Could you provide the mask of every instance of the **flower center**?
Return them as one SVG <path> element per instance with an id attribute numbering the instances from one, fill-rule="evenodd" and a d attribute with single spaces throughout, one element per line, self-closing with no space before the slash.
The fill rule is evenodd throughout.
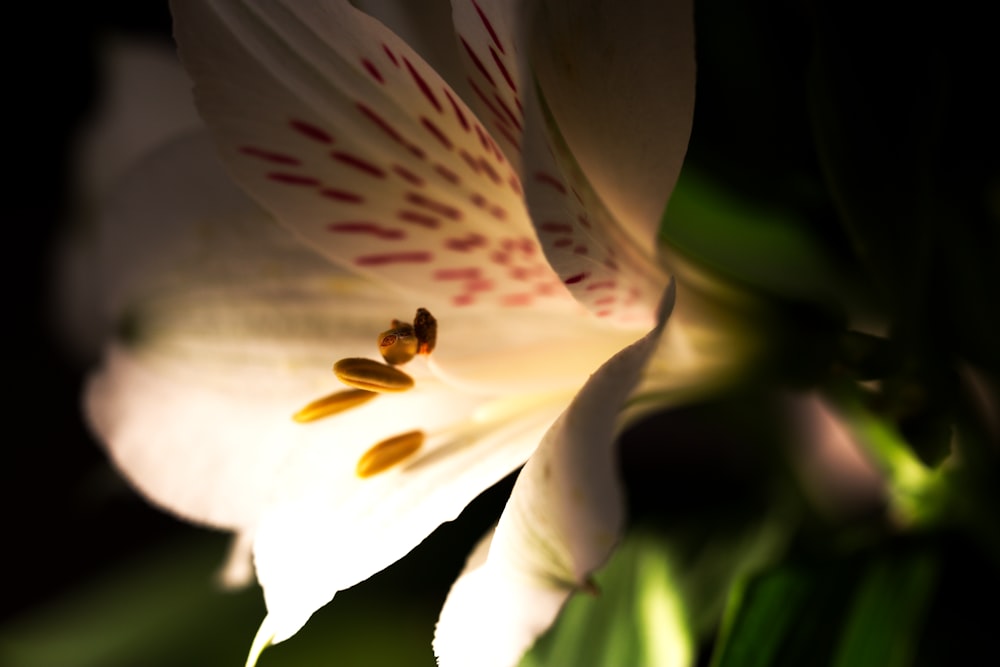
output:
<path id="1" fill-rule="evenodd" d="M 429 355 L 436 345 L 437 322 L 427 309 L 419 308 L 412 323 L 393 319 L 390 329 L 379 334 L 377 344 L 385 363 L 365 358 L 344 358 L 334 364 L 333 371 L 340 381 L 353 388 L 336 392 L 308 404 L 293 415 L 293 421 L 307 423 L 331 416 L 368 402 L 381 393 L 405 392 L 414 386 L 413 378 L 395 366 L 407 363 L 418 354 Z M 423 445 L 426 436 L 422 431 L 414 430 L 383 440 L 367 450 L 357 463 L 356 472 L 359 477 L 367 478 L 388 470 L 415 454 Z"/>

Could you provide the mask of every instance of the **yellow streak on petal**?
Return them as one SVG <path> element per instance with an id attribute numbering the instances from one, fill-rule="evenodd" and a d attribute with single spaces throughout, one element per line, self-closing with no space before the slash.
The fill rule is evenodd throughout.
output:
<path id="1" fill-rule="evenodd" d="M 398 392 L 405 391 L 413 387 L 414 383 L 413 378 L 397 368 L 365 358 L 346 358 L 335 363 L 332 370 L 342 382 L 353 387 L 373 392 Z"/>
<path id="2" fill-rule="evenodd" d="M 389 438 L 378 443 L 364 453 L 358 462 L 355 473 L 362 478 L 367 478 L 385 471 L 414 454 L 422 447 L 426 436 L 422 431 L 414 430 Z"/>
<path id="3" fill-rule="evenodd" d="M 311 402 L 293 415 L 293 420 L 300 423 L 306 423 L 339 413 L 367 402 L 376 396 L 375 392 L 359 389 L 351 389 L 337 392 Z"/>

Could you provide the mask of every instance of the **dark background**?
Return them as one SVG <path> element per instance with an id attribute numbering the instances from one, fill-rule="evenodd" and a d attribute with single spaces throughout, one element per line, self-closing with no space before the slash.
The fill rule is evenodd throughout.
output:
<path id="1" fill-rule="evenodd" d="M 996 39 L 990 23 L 961 5 L 878 7 L 828 2 L 744 2 L 698 3 L 698 101 L 689 162 L 744 197 L 794 208 L 837 260 L 881 287 L 885 307 L 899 313 L 916 358 L 962 357 L 997 372 L 997 219 L 1000 203 L 997 162 Z M 118 479 L 83 424 L 79 408 L 80 385 L 87 369 L 63 350 L 51 316 L 52 243 L 59 228 L 73 218 L 68 199 L 73 138 L 98 96 L 97 46 L 112 31 L 168 39 L 170 18 L 165 5 L 122 1 L 8 9 L 4 48 L 6 252 L 3 282 L 12 305 L 4 325 L 7 429 L 0 476 L 5 580 L 0 601 L 0 628 L 10 628 L 160 554 L 195 554 L 190 572 L 208 577 L 225 547 L 224 537 L 191 528 L 147 506 Z M 446 526 L 412 556 L 360 589 L 338 596 L 338 609 L 358 609 L 369 599 L 390 599 L 418 610 L 415 634 L 427 641 L 436 610 L 470 546 L 501 508 L 509 482 L 485 495 L 459 522 Z M 232 599 L 236 640 L 222 659 L 238 662 L 262 610 L 254 591 Z M 848 138 L 839 143 L 815 134 L 817 112 L 829 92 L 853 110 L 852 124 L 831 123 Z M 697 482 L 670 470 L 656 469 L 662 476 L 645 484 L 672 483 L 673 498 L 685 498 Z M 883 214 L 851 223 L 851 192 L 873 192 L 868 210 Z M 885 216 L 883 189 L 895 192 L 897 205 Z M 693 455 L 687 463 L 705 475 L 706 462 Z M 855 168 L 836 172 L 835 160 L 849 161 Z M 912 178 L 906 167 L 933 164 Z M 647 506 L 659 512 L 665 499 L 661 494 Z M 938 250 L 926 256 L 926 238 L 932 238 Z M 859 237 L 872 254 L 858 257 Z M 313 632 L 329 632 L 333 622 Z"/>

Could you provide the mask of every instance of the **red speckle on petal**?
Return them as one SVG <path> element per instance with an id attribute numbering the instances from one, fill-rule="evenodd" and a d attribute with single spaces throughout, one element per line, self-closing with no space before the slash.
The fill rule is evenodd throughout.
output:
<path id="1" fill-rule="evenodd" d="M 402 221 L 419 225 L 429 229 L 436 229 L 440 227 L 440 220 L 432 216 L 415 211 L 405 209 L 398 212 L 397 216 Z"/>
<path id="2" fill-rule="evenodd" d="M 588 229 L 592 228 L 589 220 L 585 214 L 581 214 L 576 218 L 582 226 Z"/>
<path id="3" fill-rule="evenodd" d="M 465 50 L 476 67 L 477 69 L 489 83 L 493 88 L 496 85 L 492 77 L 478 56 L 463 36 L 461 40 Z"/>
<path id="4" fill-rule="evenodd" d="M 481 168 L 479 164 L 475 158 L 469 153 L 464 149 L 459 149 L 459 154 L 463 161 L 468 165 L 470 169 L 477 173 L 481 173 Z"/>
<path id="5" fill-rule="evenodd" d="M 539 224 L 539 228 L 541 231 L 555 233 L 573 233 L 573 228 L 571 224 L 559 222 L 543 222 Z"/>
<path id="6" fill-rule="evenodd" d="M 609 309 L 605 309 L 599 311 L 595 313 L 597 317 L 599 317 L 603 318 L 612 315 L 613 311 Z"/>
<path id="7" fill-rule="evenodd" d="M 468 281 L 463 285 L 468 292 L 482 292 L 491 291 L 495 286 L 494 281 L 487 279 L 479 279 L 477 280 L 472 280 Z"/>
<path id="8" fill-rule="evenodd" d="M 507 218 L 507 211 L 503 207 L 498 205 L 493 205 L 495 206 L 490 207 L 489 212 L 491 216 L 500 221 L 505 221 Z"/>
<path id="9" fill-rule="evenodd" d="M 301 165 L 301 161 L 294 157 L 288 155 L 251 146 L 244 146 L 237 149 L 242 153 L 249 156 L 256 157 L 269 162 L 286 165 L 295 166 Z"/>
<path id="10" fill-rule="evenodd" d="M 453 146 L 451 141 L 446 134 L 431 121 L 427 118 L 422 116 L 420 120 L 425 129 L 441 143 L 447 150 L 452 150 Z"/>
<path id="11" fill-rule="evenodd" d="M 377 68 L 370 60 L 366 59 L 362 59 L 362 64 L 366 70 L 378 83 L 382 84 L 386 83 L 381 73 Z"/>
<path id="12" fill-rule="evenodd" d="M 570 285 L 579 283 L 589 277 L 589 273 L 585 272 L 576 274 L 563 280 L 564 284 Z"/>
<path id="13" fill-rule="evenodd" d="M 512 294 L 508 294 L 501 297 L 501 304 L 504 306 L 514 307 L 515 306 L 523 306 L 531 304 L 534 299 L 534 294 L 530 293 L 516 293 Z"/>
<path id="14" fill-rule="evenodd" d="M 452 107 L 454 114 L 465 131 L 470 131 L 470 126 L 465 116 L 460 107 L 448 89 L 444 89 L 443 91 Z"/>
<path id="15" fill-rule="evenodd" d="M 506 81 L 512 92 L 517 93 L 517 87 L 498 53 L 490 46 L 490 52 L 497 67 Z"/>
<path id="16" fill-rule="evenodd" d="M 594 305 L 606 305 L 612 303 L 616 300 L 616 296 L 610 295 L 608 296 L 602 297 L 593 301 Z"/>
<path id="17" fill-rule="evenodd" d="M 392 168 L 393 172 L 414 186 L 421 187 L 425 185 L 424 179 L 411 171 L 400 165 L 393 165 Z"/>
<path id="18" fill-rule="evenodd" d="M 389 59 L 394 65 L 398 67 L 399 63 L 394 53 L 390 50 L 388 46 L 382 43 L 383 50 Z"/>
<path id="19" fill-rule="evenodd" d="M 266 174 L 267 179 L 283 184 L 290 185 L 315 187 L 321 184 L 319 180 L 312 177 L 279 172 L 273 172 Z"/>
<path id="20" fill-rule="evenodd" d="M 456 296 L 452 298 L 453 305 L 458 306 L 464 306 L 471 305 L 474 301 L 474 294 L 462 294 Z"/>
<path id="21" fill-rule="evenodd" d="M 462 268 L 448 268 L 435 270 L 432 275 L 432 279 L 445 281 L 452 280 L 470 280 L 480 278 L 481 274 L 479 267 L 464 267 Z"/>
<path id="22" fill-rule="evenodd" d="M 407 202 L 427 208 L 437 214 L 453 220 L 459 220 L 462 216 L 462 212 L 458 209 L 436 200 L 414 192 L 408 192 L 405 198 Z"/>
<path id="23" fill-rule="evenodd" d="M 507 128 L 503 124 L 496 120 L 495 126 L 499 134 L 504 137 L 513 148 L 519 152 L 521 149 L 519 142 Z M 495 154 L 499 155 L 500 151 L 496 148 Z"/>
<path id="24" fill-rule="evenodd" d="M 487 242 L 486 238 L 480 234 L 472 233 L 462 238 L 452 238 L 446 239 L 444 244 L 447 249 L 463 252 L 467 252 L 479 247 L 485 246 Z"/>
<path id="25" fill-rule="evenodd" d="M 499 95 L 495 95 L 494 98 L 506 117 L 519 132 L 523 131 L 519 120 Z"/>
<path id="26" fill-rule="evenodd" d="M 407 58 L 403 57 L 403 61 L 406 67 L 414 81 L 423 94 L 439 113 L 443 112 L 442 106 L 430 87 L 420 74 Z"/>
<path id="27" fill-rule="evenodd" d="M 508 184 L 514 193 L 521 197 L 523 196 L 523 190 L 519 180 L 515 174 L 511 173 L 508 179 Z"/>
<path id="28" fill-rule="evenodd" d="M 562 238 L 553 242 L 552 246 L 556 248 L 564 248 L 569 246 L 573 244 L 573 240 L 569 238 Z"/>
<path id="29" fill-rule="evenodd" d="M 327 188 L 320 191 L 320 194 L 325 197 L 337 201 L 347 203 L 358 204 L 364 202 L 364 198 L 360 195 L 356 193 L 348 191 L 332 188 Z"/>
<path id="30" fill-rule="evenodd" d="M 467 80 L 474 93 L 487 108 L 500 122 L 505 123 L 507 122 L 506 118 L 502 111 L 496 107 L 495 103 L 491 100 L 471 78 L 468 78 Z"/>
<path id="31" fill-rule="evenodd" d="M 330 144 L 334 142 L 333 136 L 320 128 L 314 125 L 301 120 L 292 119 L 289 123 L 291 127 L 304 136 L 319 143 Z"/>
<path id="32" fill-rule="evenodd" d="M 477 124 L 475 127 L 475 130 L 480 141 L 480 143 L 484 150 L 489 151 L 491 150 L 489 142 L 482 127 Z"/>
<path id="33" fill-rule="evenodd" d="M 360 112 L 393 140 L 404 147 L 417 157 L 422 159 L 425 153 L 418 147 L 408 141 L 387 121 L 365 104 L 358 102 L 356 105 Z"/>
<path id="34" fill-rule="evenodd" d="M 498 251 L 494 251 L 490 256 L 491 261 L 502 266 L 508 265 L 512 259 L 508 253 Z"/>
<path id="35" fill-rule="evenodd" d="M 451 184 L 456 185 L 460 183 L 460 177 L 455 172 L 441 164 L 437 164 L 433 167 L 435 171 Z"/>
<path id="36" fill-rule="evenodd" d="M 505 53 L 504 47 L 500 41 L 498 36 L 487 16 L 476 1 L 472 0 L 472 3 L 476 10 L 485 28 L 501 53 Z"/>
<path id="37" fill-rule="evenodd" d="M 577 245 L 573 250 L 574 254 L 581 255 L 588 255 L 588 250 L 587 246 L 581 245 Z"/>
<path id="38" fill-rule="evenodd" d="M 333 232 L 368 234 L 384 240 L 396 240 L 405 238 L 406 234 L 403 230 L 382 227 L 376 223 L 370 222 L 339 222 L 329 224 L 326 228 Z"/>
<path id="39" fill-rule="evenodd" d="M 542 171 L 538 171 L 535 175 L 535 180 L 551 187 L 561 194 L 565 195 L 567 191 L 565 186 L 560 179 L 552 175 Z"/>
<path id="40" fill-rule="evenodd" d="M 332 158 L 346 165 L 354 168 L 375 177 L 382 178 L 386 177 L 386 172 L 379 167 L 357 156 L 348 153 L 335 151 L 330 154 Z"/>
<path id="41" fill-rule="evenodd" d="M 495 185 L 501 185 L 502 181 L 501 177 L 490 163 L 489 161 L 483 158 L 480 158 L 480 165 L 482 170 Z"/>
<path id="42" fill-rule="evenodd" d="M 616 287 L 616 282 L 612 280 L 606 280 L 589 284 L 586 288 L 587 291 L 590 291 L 602 289 L 610 289 Z"/>
<path id="43" fill-rule="evenodd" d="M 426 263 L 431 261 L 433 257 L 430 252 L 422 251 L 413 251 L 409 252 L 389 253 L 359 256 L 354 259 L 354 263 L 359 266 L 378 266 L 397 263 Z"/>

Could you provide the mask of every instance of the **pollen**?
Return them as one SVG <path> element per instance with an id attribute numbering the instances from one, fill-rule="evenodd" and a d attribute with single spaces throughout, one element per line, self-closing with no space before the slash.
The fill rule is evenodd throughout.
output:
<path id="1" fill-rule="evenodd" d="M 401 392 L 411 389 L 414 384 L 413 378 L 397 368 L 366 358 L 346 358 L 336 362 L 333 367 L 333 371 L 343 383 L 353 387 L 371 392 Z"/>
<path id="2" fill-rule="evenodd" d="M 375 392 L 361 389 L 351 389 L 337 392 L 311 402 L 293 415 L 293 420 L 300 423 L 309 423 L 347 410 L 366 403 L 377 395 Z"/>
<path id="3" fill-rule="evenodd" d="M 387 470 L 415 454 L 423 445 L 426 436 L 421 430 L 414 430 L 389 438 L 378 443 L 365 452 L 359 460 L 356 467 L 356 474 L 361 478 L 371 477 Z"/>

